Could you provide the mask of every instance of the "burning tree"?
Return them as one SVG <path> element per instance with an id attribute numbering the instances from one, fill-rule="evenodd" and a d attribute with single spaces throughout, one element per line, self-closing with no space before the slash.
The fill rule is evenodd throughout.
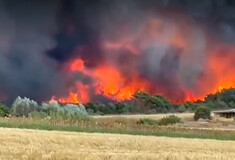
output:
<path id="1" fill-rule="evenodd" d="M 142 106 L 142 110 L 152 110 L 153 113 L 162 113 L 171 111 L 173 106 L 172 105 L 167 99 L 162 96 L 158 95 L 150 95 L 144 92 L 136 92 L 136 95 L 135 93 L 134 97 L 139 105 L 141 108 Z"/>

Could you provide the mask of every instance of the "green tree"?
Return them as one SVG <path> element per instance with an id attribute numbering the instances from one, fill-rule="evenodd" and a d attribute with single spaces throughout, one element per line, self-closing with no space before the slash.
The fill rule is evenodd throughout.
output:
<path id="1" fill-rule="evenodd" d="M 151 96 L 147 101 L 148 106 L 150 106 L 147 108 L 151 109 L 155 109 L 158 112 L 164 112 L 162 113 L 170 111 L 172 107 L 172 105 L 167 99 L 162 96 L 158 95 L 153 95 L 155 96 Z"/>
<path id="2" fill-rule="evenodd" d="M 141 91 L 136 92 L 133 96 L 135 98 L 139 100 L 144 100 L 142 101 L 149 99 L 150 95 L 148 93 Z"/>
<path id="3" fill-rule="evenodd" d="M 211 117 L 211 109 L 209 107 L 205 106 L 201 106 L 197 108 L 194 115 L 194 119 L 197 120 L 201 118 L 206 119 L 210 119 Z"/>
<path id="4" fill-rule="evenodd" d="M 178 108 L 178 112 L 182 113 L 186 111 L 186 109 L 184 105 L 180 105 Z"/>
<path id="5" fill-rule="evenodd" d="M 186 110 L 195 111 L 195 109 L 196 109 L 198 104 L 197 104 L 193 102 L 187 101 L 182 105 L 184 105 Z"/>
<path id="6" fill-rule="evenodd" d="M 146 110 L 148 104 L 147 103 L 148 99 L 149 101 L 150 95 L 148 93 L 141 91 L 136 92 L 133 96 L 133 97 L 137 104 L 137 107 L 141 109 L 139 110 L 143 112 L 145 110 Z"/>
<path id="7" fill-rule="evenodd" d="M 221 91 L 214 93 L 216 94 L 211 94 L 207 95 L 207 97 L 205 99 L 205 103 L 208 104 L 213 108 L 234 108 L 235 98 L 235 89 L 233 88 L 229 88 L 231 89 L 225 89 Z"/>
<path id="8" fill-rule="evenodd" d="M 0 117 L 5 117 L 9 115 L 9 111 L 8 107 L 4 104 L 0 103 Z"/>
<path id="9" fill-rule="evenodd" d="M 30 113 L 37 111 L 40 111 L 40 107 L 38 106 L 37 102 L 34 101 L 29 99 L 30 98 L 25 98 L 17 97 L 13 104 L 12 105 L 12 115 L 17 116 L 23 116 L 28 117 Z"/>
<path id="10" fill-rule="evenodd" d="M 148 94 L 145 92 L 136 92 L 134 96 L 133 96 L 142 109 L 142 111 L 146 112 L 151 111 L 152 113 L 156 112 L 163 113 L 170 111 L 172 109 L 173 109 L 172 105 L 167 99 L 160 95 L 154 95 L 152 96 Z"/>

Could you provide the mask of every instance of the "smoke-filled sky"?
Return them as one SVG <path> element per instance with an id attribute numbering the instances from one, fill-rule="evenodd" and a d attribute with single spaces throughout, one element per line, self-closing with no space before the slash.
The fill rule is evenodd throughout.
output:
<path id="1" fill-rule="evenodd" d="M 231 0 L 123 0 L 59 0 L 39 0 L 35 1 L 19 0 L 0 0 L 0 100 L 5 101 L 11 100 L 18 96 L 24 96 L 32 98 L 38 101 L 45 101 L 53 99 L 63 102 L 85 102 L 92 101 L 125 100 L 130 98 L 136 91 L 141 90 L 156 94 L 162 94 L 174 102 L 181 102 L 187 100 L 201 99 L 208 94 L 223 88 L 235 87 L 234 65 L 235 55 L 235 1 Z"/>

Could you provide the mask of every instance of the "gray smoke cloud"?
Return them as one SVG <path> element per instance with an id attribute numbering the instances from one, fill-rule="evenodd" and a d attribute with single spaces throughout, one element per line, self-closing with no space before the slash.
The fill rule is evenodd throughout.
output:
<path id="1" fill-rule="evenodd" d="M 55 3 L 51 3 L 39 1 L 38 2 L 20 1 L 5 1 L 1 0 L 0 7 L 0 47 L 0 91 L 3 96 L 2 98 L 10 99 L 19 96 L 26 96 L 35 99 L 39 101 L 46 100 L 54 93 L 58 91 L 59 95 L 63 89 L 64 82 L 65 80 L 62 75 L 58 72 L 56 63 L 44 56 L 44 53 L 55 45 L 55 43 L 49 32 L 55 28 Z"/>

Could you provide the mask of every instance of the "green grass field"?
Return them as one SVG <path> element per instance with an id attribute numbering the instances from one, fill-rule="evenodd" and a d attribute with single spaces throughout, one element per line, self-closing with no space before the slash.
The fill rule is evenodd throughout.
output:
<path id="1" fill-rule="evenodd" d="M 73 122 L 57 121 L 45 119 L 18 118 L 0 118 L 0 127 L 11 128 L 20 128 L 31 129 L 46 130 L 67 131 L 76 132 L 99 133 L 113 133 L 120 134 L 143 135 L 159 136 L 174 137 L 195 138 L 206 139 L 229 140 L 235 140 L 235 131 L 231 130 L 224 130 L 226 131 L 213 129 L 207 130 L 209 129 L 191 128 L 185 128 L 174 126 L 152 126 L 140 125 L 136 124 L 133 120 L 123 119 L 112 121 L 112 117 L 108 122 L 107 119 L 104 122 L 103 119 L 99 120 L 91 120 L 79 122 Z"/>

